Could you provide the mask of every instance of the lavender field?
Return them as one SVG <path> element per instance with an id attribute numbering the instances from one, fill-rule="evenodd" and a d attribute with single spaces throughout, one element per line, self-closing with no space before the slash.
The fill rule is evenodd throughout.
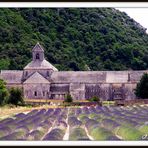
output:
<path id="1" fill-rule="evenodd" d="M 115 141 L 122 140 L 148 140 L 147 133 L 148 135 L 148 106 L 119 107 L 111 107 L 103 106 L 105 107 L 95 106 L 89 106 L 91 107 L 71 108 L 62 108 L 33 110 L 27 113 L 19 113 L 12 117 L 7 118 L 0 121 L 0 140 L 34 140 L 38 141 L 43 140 L 71 140 L 69 141 L 85 140 L 89 141 L 90 140 L 102 141 L 115 140 Z"/>

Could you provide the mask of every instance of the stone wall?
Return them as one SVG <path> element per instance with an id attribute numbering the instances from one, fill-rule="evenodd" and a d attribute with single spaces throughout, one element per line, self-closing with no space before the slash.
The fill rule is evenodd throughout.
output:
<path id="1" fill-rule="evenodd" d="M 70 93 L 74 100 L 85 100 L 85 84 L 83 83 L 70 83 Z"/>
<path id="2" fill-rule="evenodd" d="M 51 76 L 51 81 L 55 83 L 122 83 L 135 82 L 139 81 L 143 73 L 148 73 L 148 70 L 144 70 L 146 71 L 63 71 L 53 72 Z"/>
<path id="3" fill-rule="evenodd" d="M 135 93 L 134 95 L 134 90 L 136 87 L 137 83 L 126 83 L 125 86 L 125 100 L 131 100 L 136 98 Z"/>
<path id="4" fill-rule="evenodd" d="M 23 71 L 16 71 L 4 70 L 6 71 L 1 71 L 0 78 L 4 79 L 7 83 L 7 87 L 19 87 L 24 89 L 24 94 L 26 98 L 32 98 L 47 99 L 51 98 L 56 99 L 64 99 L 65 95 L 70 92 L 70 93 L 74 99 L 75 100 L 80 100 L 87 99 L 94 96 L 98 96 L 99 97 L 103 100 L 110 100 L 121 99 L 126 100 L 135 99 L 136 97 L 134 93 L 134 89 L 136 88 L 137 81 L 138 82 L 143 74 L 144 73 L 148 73 L 148 70 L 142 71 L 76 71 L 78 72 L 70 71 L 64 71 L 54 72 L 47 78 L 51 84 L 44 84 L 40 83 L 36 84 L 22 84 L 23 73 Z M 47 71 L 45 70 L 39 70 L 39 71 L 45 78 L 47 75 Z M 27 71 L 29 72 L 29 74 L 33 74 L 36 70 Z M 37 92 L 37 96 L 35 96 L 35 91 Z M 45 93 L 44 95 L 42 94 Z"/>
<path id="5" fill-rule="evenodd" d="M 131 71 L 130 74 L 130 81 L 133 82 L 138 82 L 141 78 L 144 73 L 148 73 L 148 69 L 147 71 Z"/>
<path id="6" fill-rule="evenodd" d="M 66 72 L 54 72 L 51 76 L 51 81 L 58 84 L 70 83 L 70 90 L 69 88 L 70 93 L 74 99 L 75 100 L 79 100 L 86 99 L 90 98 L 94 96 L 98 96 L 101 100 L 126 100 L 135 99 L 136 97 L 134 93 L 134 89 L 136 88 L 137 83 L 140 79 L 143 74 L 144 73 L 148 73 L 148 69 L 144 71 L 94 71 L 78 72 L 74 72 L 70 71 Z"/>
<path id="7" fill-rule="evenodd" d="M 1 79 L 5 80 L 7 84 L 21 84 L 22 83 L 22 79 L 23 71 L 19 70 L 2 70 L 0 74 L 0 79 Z"/>
<path id="8" fill-rule="evenodd" d="M 50 93 L 49 88 L 50 90 L 50 85 L 48 84 L 24 84 L 23 86 L 24 96 L 25 98 L 30 99 L 49 99 L 50 97 Z"/>
<path id="9" fill-rule="evenodd" d="M 106 83 L 124 83 L 128 82 L 128 76 L 129 72 L 127 71 L 110 71 L 106 72 Z"/>
<path id="10" fill-rule="evenodd" d="M 88 99 L 94 97 L 94 96 L 101 97 L 102 89 L 101 88 L 101 84 L 85 84 L 85 99 Z"/>
<path id="11" fill-rule="evenodd" d="M 136 83 L 100 83 L 94 84 L 76 83 L 71 83 L 70 86 L 70 93 L 72 96 L 74 100 L 79 100 L 88 99 L 95 96 L 99 97 L 102 100 L 128 100 L 135 99 L 136 97 L 134 93 L 134 89 L 136 88 Z"/>
<path id="12" fill-rule="evenodd" d="M 64 100 L 64 99 L 67 93 L 68 95 L 69 91 L 69 84 L 53 84 L 55 83 L 51 84 L 50 89 L 51 95 L 51 99 L 55 99 Z"/>
<path id="13" fill-rule="evenodd" d="M 99 96 L 101 100 L 111 100 L 110 95 L 111 97 L 111 84 L 107 83 L 103 83 L 99 86 L 101 86 L 101 92 L 100 96 Z"/>

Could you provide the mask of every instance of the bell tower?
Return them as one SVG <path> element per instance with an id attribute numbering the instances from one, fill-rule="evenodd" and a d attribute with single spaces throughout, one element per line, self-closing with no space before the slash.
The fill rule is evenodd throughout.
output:
<path id="1" fill-rule="evenodd" d="M 58 69 L 57 69 L 45 59 L 44 54 L 44 48 L 38 43 L 37 43 L 32 50 L 32 61 L 25 66 L 24 69 L 23 73 L 23 77 L 22 81 L 24 81 L 30 77 L 30 76 L 36 72 L 37 72 L 43 76 L 44 78 L 49 79 L 51 75 L 53 72 L 54 71 L 58 71 Z"/>
<path id="2" fill-rule="evenodd" d="M 44 50 L 42 46 L 38 43 L 34 46 L 34 47 L 32 51 L 33 62 L 34 61 L 43 61 L 44 59 Z"/>

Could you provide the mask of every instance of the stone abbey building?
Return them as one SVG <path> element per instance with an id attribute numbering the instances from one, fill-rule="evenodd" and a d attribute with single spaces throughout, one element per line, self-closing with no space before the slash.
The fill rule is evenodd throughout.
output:
<path id="1" fill-rule="evenodd" d="M 94 96 L 98 96 L 103 100 L 109 100 L 124 99 L 128 100 L 131 99 L 135 99 L 134 90 L 138 81 L 139 81 L 144 72 L 148 73 L 148 70 L 142 71 L 60 71 L 47 61 L 44 57 L 44 49 L 38 42 L 32 50 L 32 61 L 22 70 L 1 70 L 0 78 L 5 80 L 7 83 L 7 87 L 18 87 L 23 89 L 24 97 L 27 99 L 64 99 L 64 96 L 68 93 L 70 93 L 74 100 L 82 100 L 90 98 Z"/>

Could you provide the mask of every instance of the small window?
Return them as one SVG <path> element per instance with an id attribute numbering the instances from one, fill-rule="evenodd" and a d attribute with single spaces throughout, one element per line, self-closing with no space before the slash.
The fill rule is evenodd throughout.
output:
<path id="1" fill-rule="evenodd" d="M 36 59 L 39 59 L 39 53 L 36 54 Z"/>
<path id="2" fill-rule="evenodd" d="M 130 81 L 130 74 L 128 72 L 128 81 Z"/>
<path id="3" fill-rule="evenodd" d="M 35 90 L 34 95 L 35 96 L 37 96 L 37 92 Z"/>
<path id="4" fill-rule="evenodd" d="M 45 96 L 45 92 L 43 90 L 43 96 Z"/>
<path id="5" fill-rule="evenodd" d="M 49 71 L 47 71 L 47 76 L 49 76 Z"/>
<path id="6" fill-rule="evenodd" d="M 25 76 L 28 76 L 28 71 L 26 71 Z"/>

